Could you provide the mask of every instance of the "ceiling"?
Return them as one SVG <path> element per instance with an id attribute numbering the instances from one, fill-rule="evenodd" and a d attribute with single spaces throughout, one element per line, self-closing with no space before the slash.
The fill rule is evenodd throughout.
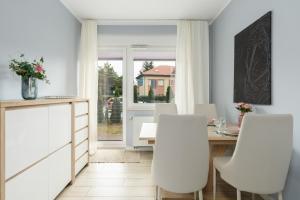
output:
<path id="1" fill-rule="evenodd" d="M 165 20 L 188 19 L 213 20 L 228 4 L 231 0 L 60 0 L 77 18 L 82 19 L 112 20 Z"/>

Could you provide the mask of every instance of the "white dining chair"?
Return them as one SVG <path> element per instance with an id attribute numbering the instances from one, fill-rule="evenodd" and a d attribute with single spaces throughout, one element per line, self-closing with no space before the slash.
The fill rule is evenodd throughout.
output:
<path id="1" fill-rule="evenodd" d="M 206 116 L 194 115 L 160 115 L 157 129 L 155 147 L 152 166 L 152 174 L 154 183 L 157 187 L 157 191 L 156 196 L 161 200 L 160 188 L 175 193 L 190 193 L 194 192 L 195 198 L 199 192 L 199 199 L 203 200 L 202 190 L 207 183 L 209 166 L 209 155 L 208 136 L 206 120 Z"/>
<path id="2" fill-rule="evenodd" d="M 159 115 L 164 114 L 177 114 L 177 108 L 176 104 L 172 103 L 157 103 L 155 104 L 154 117 L 154 122 L 157 123 L 158 121 Z"/>
<path id="3" fill-rule="evenodd" d="M 234 153 L 232 157 L 220 157 L 214 158 L 213 163 L 214 167 L 213 174 L 213 197 L 216 198 L 216 172 L 219 171 L 222 179 L 237 189 L 237 199 L 241 200 L 241 191 L 249 192 L 253 194 L 271 194 L 278 193 L 278 199 L 283 200 L 282 192 L 284 188 L 292 153 L 293 139 L 293 119 L 291 115 L 287 114 L 273 114 L 267 115 L 247 114 L 244 118 L 241 127 L 240 133 Z"/>
<path id="4" fill-rule="evenodd" d="M 206 116 L 208 120 L 217 119 L 218 117 L 217 113 L 216 106 L 215 104 L 195 104 L 194 111 L 195 114 L 204 115 Z"/>

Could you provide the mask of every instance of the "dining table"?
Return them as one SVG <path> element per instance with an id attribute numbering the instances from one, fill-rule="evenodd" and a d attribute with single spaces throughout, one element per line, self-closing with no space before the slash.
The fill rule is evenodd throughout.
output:
<path id="1" fill-rule="evenodd" d="M 239 129 L 237 126 L 231 125 L 227 130 L 226 135 L 224 131 L 224 133 L 220 133 L 215 126 L 211 126 L 209 125 L 207 126 L 208 130 L 208 134 L 209 150 L 210 154 L 209 159 L 209 170 L 208 181 L 206 186 L 203 191 L 205 192 L 203 193 L 212 193 L 213 189 L 213 158 L 215 157 L 226 156 L 231 156 L 234 150 L 236 142 L 237 142 Z M 147 141 L 148 144 L 155 144 L 156 136 L 157 123 L 143 123 L 141 129 L 139 137 L 140 140 Z M 236 134 L 230 134 L 230 129 L 233 132 Z M 170 143 L 172 140 L 172 138 L 170 138 Z"/>

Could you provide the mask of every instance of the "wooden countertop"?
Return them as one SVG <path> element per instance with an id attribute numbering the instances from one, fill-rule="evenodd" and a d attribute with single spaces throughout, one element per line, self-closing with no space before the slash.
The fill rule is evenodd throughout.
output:
<path id="1" fill-rule="evenodd" d="M 27 106 L 33 106 L 42 105 L 55 104 L 66 103 L 79 102 L 88 101 L 88 99 L 82 98 L 75 98 L 57 99 L 53 99 L 39 98 L 41 99 L 29 100 L 6 100 L 0 101 L 0 108 L 20 107 Z"/>

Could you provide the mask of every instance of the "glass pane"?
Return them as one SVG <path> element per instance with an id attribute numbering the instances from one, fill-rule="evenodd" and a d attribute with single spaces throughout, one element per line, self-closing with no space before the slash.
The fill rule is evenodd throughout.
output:
<path id="1" fill-rule="evenodd" d="M 134 103 L 169 103 L 174 102 L 175 93 L 175 72 L 176 74 L 175 66 L 175 60 L 155 59 L 156 60 L 144 59 L 134 60 L 134 89 L 133 87 L 134 93 Z"/>
<path id="2" fill-rule="evenodd" d="M 122 133 L 122 128 L 123 110 L 122 106 L 123 102 L 122 95 L 122 82 L 123 78 L 122 65 L 122 60 L 120 59 L 109 60 L 99 59 L 98 62 L 98 140 L 105 141 L 122 141 L 123 138 Z"/>

